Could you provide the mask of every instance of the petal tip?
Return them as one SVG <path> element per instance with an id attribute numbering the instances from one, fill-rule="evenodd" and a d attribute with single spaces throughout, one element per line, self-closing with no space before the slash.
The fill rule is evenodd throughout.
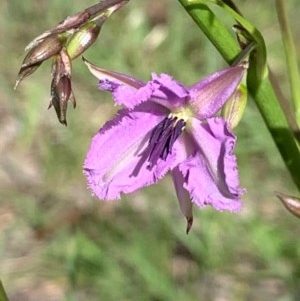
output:
<path id="1" fill-rule="evenodd" d="M 193 223 L 193 216 L 189 217 L 186 217 L 186 223 L 187 221 L 186 228 L 186 234 L 188 235 L 192 227 Z"/>
<path id="2" fill-rule="evenodd" d="M 277 197 L 278 197 L 283 204 L 286 209 L 295 216 L 299 218 L 300 218 L 300 199 L 297 197 L 290 196 L 279 192 L 275 192 Z"/>

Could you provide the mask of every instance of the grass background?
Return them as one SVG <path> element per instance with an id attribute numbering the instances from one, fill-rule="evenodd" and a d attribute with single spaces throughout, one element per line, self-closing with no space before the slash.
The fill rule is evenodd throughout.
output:
<path id="1" fill-rule="evenodd" d="M 97 81 L 92 77 L 79 59 L 73 63 L 73 87 L 78 105 L 76 109 L 68 108 L 68 128 L 59 125 L 53 110 L 48 110 L 50 80 L 50 62 L 43 64 L 36 73 L 22 83 L 17 91 L 13 91 L 14 81 L 24 55 L 23 49 L 29 41 L 67 16 L 95 3 L 96 1 L 1 0 L 0 8 L 0 188 L 0 276 L 11 300 L 107 300 L 136 300 L 157 301 L 180 300 L 227 301 L 244 300 L 251 301 L 270 300 L 291 301 L 300 299 L 300 225 L 298 220 L 286 212 L 274 195 L 274 191 L 297 193 L 259 114 L 250 99 L 244 118 L 236 130 L 238 137 L 237 153 L 242 184 L 247 190 L 244 200 L 244 209 L 240 214 L 220 213 L 210 208 L 201 211 L 196 208 L 194 226 L 190 234 L 185 236 L 185 221 L 179 211 L 171 179 L 167 177 L 158 184 L 124 197 L 118 202 L 101 202 L 91 197 L 82 174 L 82 164 L 92 136 L 115 111 L 109 95 L 97 91 Z M 204 76 L 224 67 L 225 63 L 175 0 L 147 1 L 133 1 L 111 18 L 104 26 L 99 39 L 84 56 L 96 64 L 147 80 L 151 71 L 170 73 L 185 84 L 192 84 Z M 285 64 L 274 5 L 274 1 L 240 1 L 236 2 L 247 18 L 263 32 L 267 44 L 269 63 L 277 75 L 285 95 L 289 97 Z M 298 52 L 300 48 L 299 0 L 289 0 L 287 5 Z M 233 22 L 222 14 L 229 28 Z"/>

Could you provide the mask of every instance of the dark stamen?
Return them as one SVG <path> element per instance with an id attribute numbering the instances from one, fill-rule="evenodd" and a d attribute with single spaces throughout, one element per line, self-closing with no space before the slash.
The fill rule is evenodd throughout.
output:
<path id="1" fill-rule="evenodd" d="M 149 163 L 148 168 L 151 169 L 156 163 L 159 158 L 166 160 L 167 156 L 171 153 L 173 145 L 182 132 L 184 127 L 185 127 L 186 123 L 183 119 L 179 119 L 179 121 L 177 117 L 168 117 L 161 121 L 153 130 L 149 139 L 149 143 L 147 149 L 149 153 L 148 158 Z"/>

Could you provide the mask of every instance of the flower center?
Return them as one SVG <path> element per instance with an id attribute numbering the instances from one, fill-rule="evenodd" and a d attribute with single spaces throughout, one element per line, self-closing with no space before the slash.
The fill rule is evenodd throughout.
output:
<path id="1" fill-rule="evenodd" d="M 159 158 L 166 160 L 167 156 L 172 152 L 172 146 L 183 131 L 186 125 L 187 120 L 187 116 L 181 112 L 177 114 L 170 113 L 169 116 L 164 119 L 153 129 L 149 139 L 148 148 L 147 146 L 148 154 L 148 164 L 147 168 L 150 169 L 154 166 Z"/>

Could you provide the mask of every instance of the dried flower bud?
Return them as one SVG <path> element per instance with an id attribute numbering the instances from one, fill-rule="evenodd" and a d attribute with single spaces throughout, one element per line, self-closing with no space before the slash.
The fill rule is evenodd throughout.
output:
<path id="1" fill-rule="evenodd" d="M 39 62 L 42 62 L 55 55 L 59 53 L 63 47 L 64 43 L 66 39 L 65 39 L 64 35 L 51 35 L 46 38 L 40 42 L 37 46 L 30 50 L 28 54 L 26 56 L 22 64 L 22 68 L 24 68 L 30 66 Z"/>
<path id="2" fill-rule="evenodd" d="M 71 80 L 71 62 L 69 58 L 65 48 L 54 58 L 52 69 L 52 74 L 53 78 L 51 84 L 51 94 L 50 103 L 48 108 L 51 108 L 53 106 L 56 112 L 59 122 L 67 126 L 66 116 L 67 108 L 69 99 L 73 103 L 73 107 L 76 108 L 76 103 L 74 95 L 72 91 Z"/>
<path id="3" fill-rule="evenodd" d="M 245 85 L 241 84 L 232 96 L 226 103 L 222 108 L 222 110 L 221 114 L 228 123 L 231 129 L 232 129 L 237 126 L 241 119 L 244 113 L 245 108 L 247 103 L 247 89 Z"/>
<path id="4" fill-rule="evenodd" d="M 63 45 L 65 42 L 65 35 L 51 35 L 38 43 L 35 47 L 30 50 L 23 61 L 16 80 L 15 89 L 16 89 L 19 83 L 26 77 L 30 75 L 37 70 L 37 69 L 42 63 L 42 62 L 59 53 L 63 47 Z"/>
<path id="5" fill-rule="evenodd" d="M 14 88 L 15 89 L 17 88 L 19 84 L 22 80 L 30 75 L 36 71 L 42 63 L 43 62 L 38 62 L 40 63 L 37 63 L 28 67 L 21 67 L 17 76 Z"/>
<path id="6" fill-rule="evenodd" d="M 66 116 L 68 102 L 70 99 L 72 103 L 74 108 L 76 107 L 76 103 L 71 87 L 71 81 L 69 77 L 65 75 L 63 75 L 60 79 L 56 85 L 54 79 L 52 80 L 51 89 L 51 98 L 49 106 L 50 109 L 53 106 L 56 112 L 58 119 L 62 124 L 67 125 Z"/>
<path id="7" fill-rule="evenodd" d="M 297 217 L 300 218 L 300 198 L 287 195 L 277 192 L 277 196 L 281 201 L 287 210 Z"/>
<path id="8" fill-rule="evenodd" d="M 69 99 L 76 107 L 76 103 L 71 84 L 71 61 L 80 55 L 90 47 L 95 41 L 100 33 L 101 27 L 106 19 L 114 12 L 126 4 L 130 0 L 102 0 L 101 2 L 89 7 L 84 10 L 66 18 L 55 27 L 44 32 L 29 43 L 25 50 L 28 52 L 22 64 L 16 79 L 15 90 L 22 80 L 36 71 L 43 61 L 53 57 L 52 71 L 51 94 L 49 108 L 53 106 L 61 123 L 67 125 L 66 118 L 67 107 Z"/>
<path id="9" fill-rule="evenodd" d="M 51 71 L 52 76 L 55 80 L 55 81 L 57 84 L 59 80 L 62 75 L 68 75 L 71 79 L 71 61 L 69 56 L 65 47 L 64 47 L 59 54 L 53 58 L 52 70 Z"/>

